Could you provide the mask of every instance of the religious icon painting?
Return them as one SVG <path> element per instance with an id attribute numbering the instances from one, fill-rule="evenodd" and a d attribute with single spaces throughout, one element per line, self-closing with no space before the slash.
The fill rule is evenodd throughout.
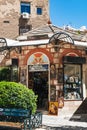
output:
<path id="1" fill-rule="evenodd" d="M 56 102 L 49 102 L 49 115 L 58 115 L 58 102 L 54 101 Z"/>

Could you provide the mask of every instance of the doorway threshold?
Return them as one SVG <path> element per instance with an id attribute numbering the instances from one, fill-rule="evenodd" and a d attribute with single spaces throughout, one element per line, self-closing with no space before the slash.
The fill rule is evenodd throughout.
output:
<path id="1" fill-rule="evenodd" d="M 41 109 L 37 109 L 37 112 L 40 112 L 44 115 L 48 115 L 48 110 Z"/>

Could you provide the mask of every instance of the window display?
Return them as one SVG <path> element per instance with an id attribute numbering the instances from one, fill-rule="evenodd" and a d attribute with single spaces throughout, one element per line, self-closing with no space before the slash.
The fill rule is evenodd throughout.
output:
<path id="1" fill-rule="evenodd" d="M 81 69 L 81 65 L 75 64 L 64 64 L 64 99 L 69 100 L 81 100 L 82 96 L 82 84 Z"/>

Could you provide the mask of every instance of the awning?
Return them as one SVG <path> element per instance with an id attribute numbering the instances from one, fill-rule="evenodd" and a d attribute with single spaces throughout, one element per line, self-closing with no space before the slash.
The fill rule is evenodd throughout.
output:
<path id="1" fill-rule="evenodd" d="M 87 47 L 87 42 L 75 41 L 74 40 L 74 45 L 83 47 Z"/>
<path id="2" fill-rule="evenodd" d="M 7 46 L 10 47 L 22 46 L 26 46 L 39 45 L 48 44 L 49 39 L 42 40 L 38 40 L 24 41 L 19 41 L 7 39 L 6 38 Z"/>
<path id="3" fill-rule="evenodd" d="M 33 46 L 34 45 L 36 46 L 36 45 L 45 45 L 51 43 L 49 42 L 49 39 L 43 39 L 43 40 L 31 40 L 31 41 L 16 41 L 16 40 L 11 40 L 11 39 L 4 38 L 4 39 L 0 38 L 0 50 L 1 50 L 1 48 L 5 48 L 5 49 L 9 47 L 17 47 L 18 46 L 18 47 L 21 47 L 21 46 Z M 82 47 L 87 47 L 87 42 L 81 42 L 81 41 L 74 41 L 74 44 L 75 46 L 82 46 Z M 7 47 L 5 48 L 5 47 Z M 3 50 L 4 50 L 4 49 Z"/>
<path id="4" fill-rule="evenodd" d="M 10 43 L 7 41 L 8 42 L 7 45 L 9 46 L 13 46 L 11 47 L 15 46 L 13 47 L 18 46 L 27 46 L 40 45 L 48 44 L 49 39 L 44 39 L 46 40 L 38 40 L 26 41 L 22 41 Z"/>

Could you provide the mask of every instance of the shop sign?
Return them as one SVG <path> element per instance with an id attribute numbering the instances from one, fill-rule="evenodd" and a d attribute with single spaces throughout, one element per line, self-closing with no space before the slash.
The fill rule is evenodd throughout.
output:
<path id="1" fill-rule="evenodd" d="M 63 63 L 72 63 L 85 64 L 86 62 L 86 58 L 85 57 L 81 57 L 69 56 L 64 56 L 63 59 Z"/>
<path id="2" fill-rule="evenodd" d="M 32 71 L 47 71 L 48 69 L 48 65 L 47 64 L 45 65 L 35 64 L 37 65 L 29 65 L 29 72 Z"/>
<path id="3" fill-rule="evenodd" d="M 38 40 L 44 39 L 48 39 L 48 35 L 44 34 L 46 35 L 42 35 L 32 36 L 28 36 L 28 40 L 37 40 L 40 39 Z"/>

